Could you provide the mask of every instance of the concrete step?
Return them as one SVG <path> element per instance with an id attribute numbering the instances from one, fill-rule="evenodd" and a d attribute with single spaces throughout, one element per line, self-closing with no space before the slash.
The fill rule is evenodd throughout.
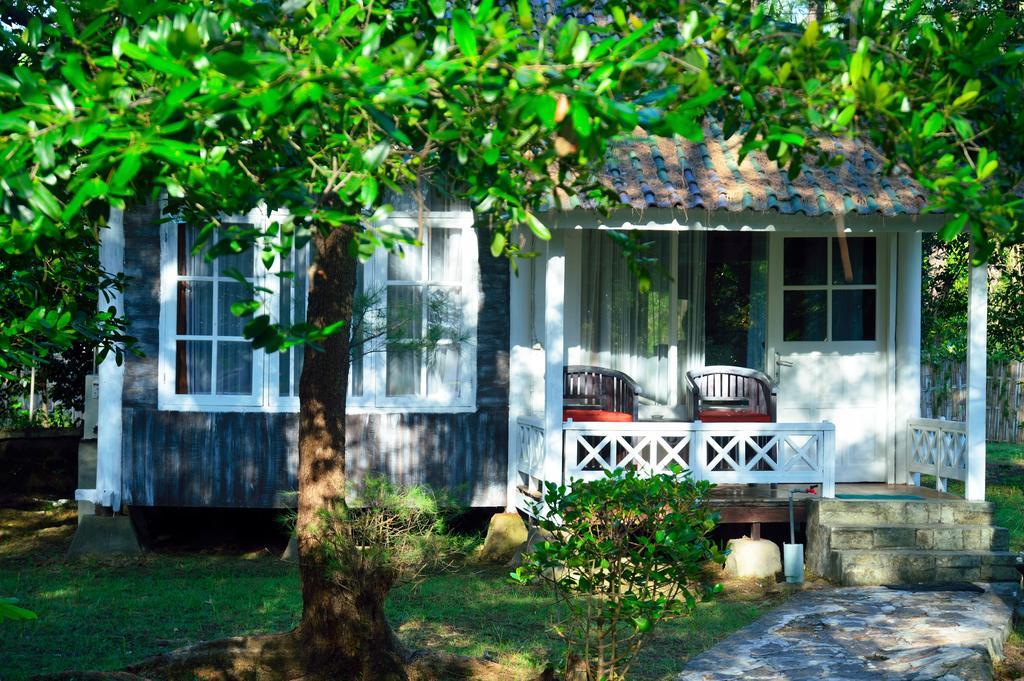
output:
<path id="1" fill-rule="evenodd" d="M 880 549 L 895 548 L 954 551 L 1009 551 L 1009 534 L 1008 529 L 989 525 L 954 525 L 934 524 L 912 525 L 893 524 L 871 525 L 843 525 L 823 525 L 830 534 L 829 546 L 834 550 L 851 549 Z"/>
<path id="2" fill-rule="evenodd" d="M 832 572 L 841 584 L 847 586 L 856 586 L 945 582 L 992 582 L 1015 581 L 1020 578 L 1015 568 L 1016 554 L 1008 551 L 954 551 L 907 549 L 872 549 L 868 550 L 847 549 L 831 551 Z"/>
<path id="3" fill-rule="evenodd" d="M 990 502 L 972 502 L 956 499 L 901 500 L 889 501 L 867 500 L 815 499 L 809 502 L 808 510 L 809 520 L 828 525 L 848 525 L 902 524 L 917 525 L 938 524 L 957 525 L 991 525 L 993 508 Z"/>

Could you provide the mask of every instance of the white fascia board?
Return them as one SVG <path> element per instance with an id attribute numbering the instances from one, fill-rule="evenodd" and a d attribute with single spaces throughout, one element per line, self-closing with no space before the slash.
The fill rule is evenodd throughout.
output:
<path id="1" fill-rule="evenodd" d="M 852 234 L 934 232 L 943 226 L 945 219 L 942 215 L 907 215 L 893 216 L 846 214 L 838 222 L 836 216 L 828 215 L 813 216 L 780 214 L 776 212 L 741 211 L 737 212 L 675 209 L 619 210 L 606 217 L 594 211 L 576 209 L 564 212 L 550 212 L 542 216 L 547 226 L 557 229 L 614 229 L 658 231 L 723 231 L 772 232 L 836 232 L 837 226 L 844 232 Z"/>

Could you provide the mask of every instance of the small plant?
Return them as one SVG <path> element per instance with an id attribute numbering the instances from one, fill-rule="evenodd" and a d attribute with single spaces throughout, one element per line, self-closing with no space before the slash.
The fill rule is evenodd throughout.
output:
<path id="1" fill-rule="evenodd" d="M 571 488 L 548 483 L 543 502 L 536 507 L 540 527 L 552 537 L 536 545 L 511 577 L 522 584 L 538 578 L 553 588 L 560 615 L 555 630 L 567 645 L 563 670 L 565 681 L 612 681 L 623 679 L 648 634 L 662 621 L 689 614 L 700 600 L 707 600 L 722 588 L 700 582 L 706 562 L 724 563 L 724 555 L 708 537 L 719 517 L 704 504 L 712 484 L 692 481 L 687 474 L 659 474 L 644 478 L 632 470 L 616 470 L 595 481 L 574 483 Z"/>
<path id="2" fill-rule="evenodd" d="M 48 410 L 36 410 L 30 414 L 29 410 L 23 402 L 17 399 L 12 399 L 0 409 L 0 430 L 66 429 L 76 427 L 78 420 L 73 412 L 59 404 L 52 405 Z"/>
<path id="3" fill-rule="evenodd" d="M 464 548 L 457 540 L 446 533 L 446 507 L 437 493 L 425 486 L 396 486 L 382 476 L 373 476 L 366 480 L 359 495 L 350 506 L 321 514 L 320 547 L 329 571 L 349 577 L 363 575 L 377 579 L 388 588 L 399 582 L 415 579 L 424 569 L 445 566 Z"/>

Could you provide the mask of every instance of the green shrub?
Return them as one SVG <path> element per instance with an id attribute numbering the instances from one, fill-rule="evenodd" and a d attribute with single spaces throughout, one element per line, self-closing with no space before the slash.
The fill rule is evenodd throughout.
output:
<path id="1" fill-rule="evenodd" d="M 571 488 L 548 483 L 542 505 L 536 506 L 540 526 L 552 539 L 537 543 L 511 578 L 522 583 L 538 578 L 553 588 L 559 612 L 555 632 L 565 641 L 564 677 L 576 681 L 611 681 L 624 678 L 646 636 L 662 621 L 689 614 L 698 602 L 720 591 L 722 587 L 701 582 L 703 567 L 710 561 L 724 564 L 724 555 L 708 537 L 719 517 L 705 505 L 711 483 L 692 481 L 687 475 L 667 474 L 642 477 L 635 472 L 618 470 L 594 481 L 574 483 Z"/>

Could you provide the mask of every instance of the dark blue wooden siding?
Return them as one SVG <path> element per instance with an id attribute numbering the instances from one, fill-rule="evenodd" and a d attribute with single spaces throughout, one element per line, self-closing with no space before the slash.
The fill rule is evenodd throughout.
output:
<path id="1" fill-rule="evenodd" d="M 128 357 L 125 368 L 123 453 L 124 497 L 128 505 L 165 506 L 268 507 L 282 505 L 282 495 L 296 488 L 297 454 L 297 414 L 257 412 L 185 412 L 157 410 L 160 255 L 158 209 L 150 205 L 129 211 L 125 219 L 125 272 L 131 279 L 125 294 L 125 309 L 132 335 L 137 336 L 143 357 Z M 477 344 L 477 411 L 470 413 L 372 413 L 347 416 L 347 467 L 355 488 L 368 473 L 384 474 L 396 482 L 429 485 L 448 494 L 464 505 L 501 507 L 505 502 L 507 453 L 509 269 L 506 262 L 490 257 L 485 239 L 480 239 L 481 299 Z"/>

